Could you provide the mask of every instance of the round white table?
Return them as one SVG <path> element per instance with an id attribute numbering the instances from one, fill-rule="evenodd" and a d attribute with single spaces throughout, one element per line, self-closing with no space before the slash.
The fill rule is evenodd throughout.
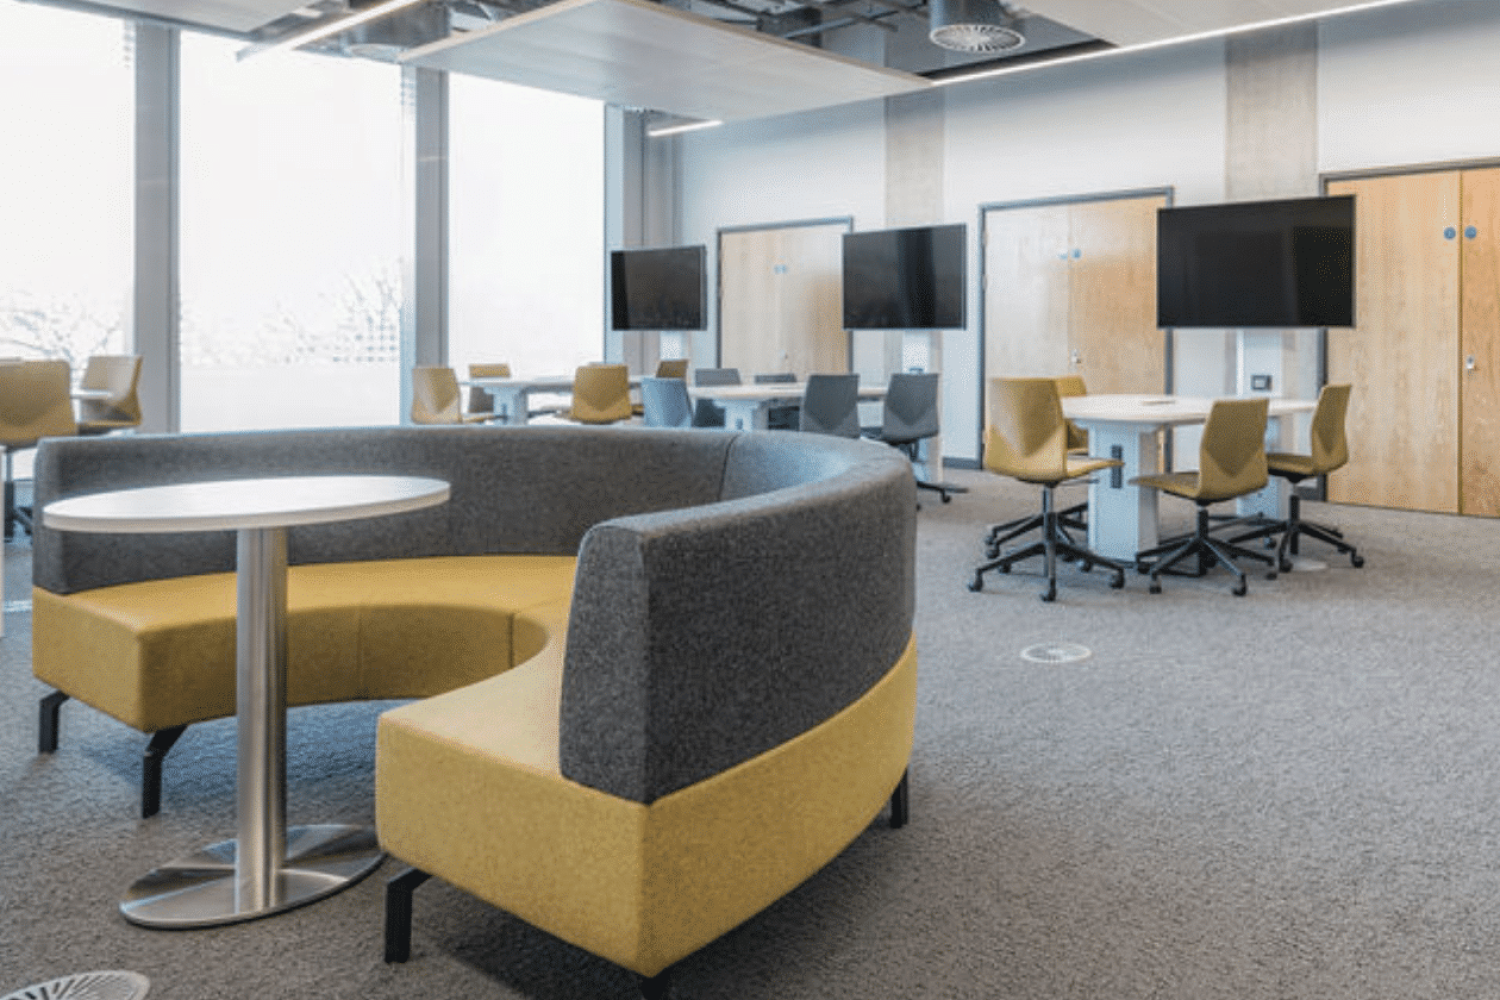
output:
<path id="1" fill-rule="evenodd" d="M 248 920 L 290 909 L 338 891 L 372 871 L 384 859 L 372 829 L 341 825 L 285 826 L 287 527 L 403 513 L 443 503 L 450 497 L 447 482 L 421 477 L 354 475 L 223 480 L 132 489 L 67 498 L 49 503 L 41 513 L 47 527 L 58 530 L 109 533 L 163 533 L 224 530 L 237 531 L 237 838 L 208 846 L 158 868 L 136 881 L 120 904 L 125 919 L 140 925 L 173 928 L 212 926 Z"/>

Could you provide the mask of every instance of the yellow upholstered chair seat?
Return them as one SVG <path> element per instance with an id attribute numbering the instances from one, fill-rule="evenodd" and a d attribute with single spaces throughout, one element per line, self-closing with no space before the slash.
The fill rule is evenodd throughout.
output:
<path id="1" fill-rule="evenodd" d="M 350 700 L 420 697 L 446 691 L 501 672 L 540 646 L 534 637 L 517 644 L 514 614 L 560 602 L 565 616 L 576 564 L 575 557 L 496 555 L 443 557 L 292 566 L 288 572 L 288 702 L 294 705 Z M 224 573 L 133 583 L 64 595 L 33 587 L 34 671 L 39 679 L 146 733 L 235 714 L 235 576 Z"/>

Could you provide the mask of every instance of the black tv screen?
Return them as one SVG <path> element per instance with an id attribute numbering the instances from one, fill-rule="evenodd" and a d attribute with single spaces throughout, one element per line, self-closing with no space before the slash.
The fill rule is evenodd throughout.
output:
<path id="1" fill-rule="evenodd" d="M 614 250 L 611 255 L 611 296 L 612 328 L 618 331 L 641 330 L 701 330 L 705 327 L 706 248 L 702 245 L 670 248 Z"/>
<path id="2" fill-rule="evenodd" d="M 1354 241 L 1355 209 L 1353 195 L 1159 209 L 1158 215 L 1157 307 L 1159 327 L 1346 327 L 1354 325 Z"/>
<path id="3" fill-rule="evenodd" d="M 845 329 L 952 329 L 965 327 L 966 293 L 966 225 L 960 224 L 894 229 L 844 234 L 843 241 L 843 325 Z"/>

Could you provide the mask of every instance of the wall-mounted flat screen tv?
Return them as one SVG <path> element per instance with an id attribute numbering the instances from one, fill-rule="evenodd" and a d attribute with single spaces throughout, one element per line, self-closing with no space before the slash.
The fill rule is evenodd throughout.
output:
<path id="1" fill-rule="evenodd" d="M 1161 209 L 1158 213 L 1157 305 L 1159 327 L 1349 327 L 1354 325 L 1354 247 L 1355 207 L 1353 195 L 1250 202 Z"/>
<path id="2" fill-rule="evenodd" d="M 613 329 L 619 331 L 703 330 L 705 326 L 706 300 L 706 248 L 702 245 L 666 248 L 614 250 L 611 254 L 611 308 Z"/>
<path id="3" fill-rule="evenodd" d="M 842 296 L 844 329 L 954 329 L 966 326 L 966 225 L 953 224 L 849 233 L 843 236 Z"/>

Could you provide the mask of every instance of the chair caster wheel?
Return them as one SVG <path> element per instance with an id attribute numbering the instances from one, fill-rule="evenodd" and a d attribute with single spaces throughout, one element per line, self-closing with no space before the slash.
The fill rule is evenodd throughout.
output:
<path id="1" fill-rule="evenodd" d="M 1054 601 L 1056 596 L 1056 589 L 1055 585 L 1051 585 L 1046 591 L 1042 592 L 1039 596 L 1042 601 L 1049 603 Z"/>
<path id="2" fill-rule="evenodd" d="M 1094 564 L 1085 559 L 1080 559 L 1076 561 L 1076 565 L 1079 570 L 1086 573 L 1091 571 Z"/>
<path id="3" fill-rule="evenodd" d="M 1293 571 L 1294 567 L 1292 562 L 1289 559 L 1280 563 L 1279 568 L 1280 572 L 1288 573 Z"/>
<path id="4" fill-rule="evenodd" d="M 987 546 L 985 551 L 987 559 L 994 559 L 999 557 L 999 547 L 992 545 Z"/>
<path id="5" fill-rule="evenodd" d="M 951 502 L 951 496 L 947 493 L 941 493 L 941 501 L 943 504 L 947 504 Z"/>
<path id="6" fill-rule="evenodd" d="M 1003 573 L 1008 574 L 1012 571 L 1009 565 L 998 567 L 999 571 Z"/>
<path id="7" fill-rule="evenodd" d="M 1144 575 L 1148 573 L 1150 568 L 1149 565 L 1143 562 L 1137 562 L 1135 565 L 1136 572 L 1141 575 Z"/>
<path id="8" fill-rule="evenodd" d="M 978 592 L 982 590 L 983 586 L 982 577 L 976 575 L 967 585 L 968 589 L 972 592 Z"/>
<path id="9" fill-rule="evenodd" d="M 1121 589 L 1124 587 L 1125 579 L 1123 570 L 1117 570 L 1110 582 L 1111 589 Z"/>
<path id="10" fill-rule="evenodd" d="M 1240 580 L 1233 589 L 1232 592 L 1234 596 L 1241 597 L 1245 596 L 1247 592 L 1247 585 L 1244 580 Z"/>
<path id="11" fill-rule="evenodd" d="M 1350 561 L 1353 567 L 1358 568 L 1362 567 L 1365 561 L 1363 557 L 1353 553 L 1351 553 Z"/>
<path id="12" fill-rule="evenodd" d="M 1268 571 L 1265 575 L 1265 579 L 1269 581 L 1275 581 L 1278 577 L 1278 573 L 1275 569 Z"/>
<path id="13" fill-rule="evenodd" d="M 1149 586 L 1149 593 L 1154 594 L 1159 594 L 1163 591 L 1160 582 L 1153 580 Z"/>

